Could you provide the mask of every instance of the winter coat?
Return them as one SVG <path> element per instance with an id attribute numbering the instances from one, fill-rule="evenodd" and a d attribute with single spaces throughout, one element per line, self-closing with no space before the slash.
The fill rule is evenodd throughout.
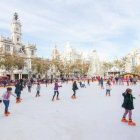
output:
<path id="1" fill-rule="evenodd" d="M 5 92 L 2 96 L 2 100 L 4 100 L 9 101 L 11 96 L 11 95 L 15 97 L 17 97 L 13 94 L 8 92 Z"/>
<path id="2" fill-rule="evenodd" d="M 29 87 L 33 86 L 32 85 L 32 84 L 29 80 L 27 83 L 28 88 Z"/>
<path id="3" fill-rule="evenodd" d="M 102 79 L 101 77 L 100 82 L 103 86 L 103 78 Z"/>
<path id="4" fill-rule="evenodd" d="M 73 83 L 72 90 L 78 90 L 77 84 L 75 83 Z"/>
<path id="5" fill-rule="evenodd" d="M 36 90 L 39 91 L 40 91 L 41 87 L 42 86 L 38 85 L 37 86 Z"/>
<path id="6" fill-rule="evenodd" d="M 122 106 L 124 108 L 128 110 L 130 110 L 134 109 L 133 100 L 134 99 L 136 98 L 132 96 L 134 95 L 127 93 L 123 93 L 122 96 L 123 94 L 124 100 Z"/>
<path id="7" fill-rule="evenodd" d="M 63 86 L 59 86 L 58 83 L 55 83 L 54 87 L 54 91 L 58 91 L 58 88 Z"/>
<path id="8" fill-rule="evenodd" d="M 15 93 L 20 93 L 22 90 L 22 84 L 21 83 L 17 83 L 15 86 Z"/>
<path id="9" fill-rule="evenodd" d="M 111 85 L 106 83 L 106 88 L 107 90 L 111 90 Z"/>

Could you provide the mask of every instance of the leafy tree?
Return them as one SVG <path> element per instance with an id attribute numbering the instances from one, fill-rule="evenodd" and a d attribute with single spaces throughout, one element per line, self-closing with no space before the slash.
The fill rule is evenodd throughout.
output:
<path id="1" fill-rule="evenodd" d="M 132 72 L 136 74 L 140 74 L 140 65 L 134 67 Z"/>
<path id="2" fill-rule="evenodd" d="M 47 60 L 37 57 L 36 58 L 32 58 L 32 68 L 33 72 L 35 72 L 37 74 L 46 74 L 50 66 L 50 62 Z"/>
<path id="3" fill-rule="evenodd" d="M 3 67 L 8 71 L 10 71 L 16 69 L 22 69 L 24 66 L 24 58 L 21 57 L 17 55 L 5 54 L 4 54 L 1 59 L 1 66 L 5 66 Z"/>

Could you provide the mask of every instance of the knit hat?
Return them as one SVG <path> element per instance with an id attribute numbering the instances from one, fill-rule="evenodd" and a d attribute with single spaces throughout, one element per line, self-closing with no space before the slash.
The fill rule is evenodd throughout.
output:
<path id="1" fill-rule="evenodd" d="M 128 88 L 126 90 L 127 93 L 131 93 L 132 91 L 132 89 Z"/>
<path id="2" fill-rule="evenodd" d="M 12 91 L 12 89 L 13 88 L 9 87 L 8 86 L 7 91 Z"/>

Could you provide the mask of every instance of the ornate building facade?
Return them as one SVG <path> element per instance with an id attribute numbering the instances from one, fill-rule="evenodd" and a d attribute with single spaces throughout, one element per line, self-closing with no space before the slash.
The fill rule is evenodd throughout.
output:
<path id="1" fill-rule="evenodd" d="M 58 60 L 63 62 L 64 66 L 65 64 L 69 64 L 69 65 L 75 62 L 79 61 L 83 63 L 90 63 L 90 65 L 87 75 L 89 76 L 93 76 L 102 75 L 103 72 L 102 71 L 101 66 L 102 68 L 102 63 L 99 58 L 97 52 L 95 50 L 91 53 L 86 54 L 83 52 L 81 52 L 73 48 L 70 43 L 66 43 L 65 47 L 64 45 L 64 49 L 61 54 L 55 44 L 55 47 L 52 52 L 52 59 L 58 59 Z M 77 68 L 75 67 L 74 71 L 69 75 L 80 76 L 78 73 L 79 73 L 79 68 Z M 55 74 L 53 73 L 58 73 L 58 69 L 57 69 L 54 67 L 52 67 L 52 71 L 51 69 L 53 75 Z"/>
<path id="2" fill-rule="evenodd" d="M 103 75 L 102 68 L 102 64 L 100 60 L 96 50 L 92 51 L 92 52 L 90 56 L 90 64 L 88 72 L 88 76 L 96 76 Z"/>
<path id="3" fill-rule="evenodd" d="M 83 59 L 82 53 L 73 48 L 69 42 L 67 42 L 64 47 L 64 50 L 62 54 L 61 55 L 61 59 L 62 61 L 66 61 L 71 63 L 77 60 L 82 59 Z"/>
<path id="4" fill-rule="evenodd" d="M 127 59 L 125 67 L 125 72 L 133 72 L 135 67 L 138 66 L 140 66 L 140 48 L 136 48 L 138 49 L 134 49 L 127 55 L 126 56 Z"/>
<path id="5" fill-rule="evenodd" d="M 21 29 L 22 25 L 21 24 L 17 13 L 15 13 L 12 20 L 11 27 L 11 36 L 9 37 L 5 37 L 1 36 L 0 39 L 0 49 L 3 54 L 5 53 L 14 54 L 18 55 L 24 58 L 24 63 L 25 63 L 23 68 L 21 69 L 23 70 L 17 70 L 15 69 L 12 74 L 5 70 L 0 69 L 0 75 L 3 76 L 8 76 L 12 79 L 17 79 L 25 77 L 27 78 L 31 72 L 31 59 L 34 57 L 36 57 L 36 53 L 37 49 L 36 50 L 36 45 L 32 44 L 26 44 L 28 45 L 23 44 L 22 39 L 22 33 Z"/>

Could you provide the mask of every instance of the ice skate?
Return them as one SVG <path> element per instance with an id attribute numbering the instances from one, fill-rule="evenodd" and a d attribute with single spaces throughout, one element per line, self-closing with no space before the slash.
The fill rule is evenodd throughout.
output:
<path id="1" fill-rule="evenodd" d="M 128 125 L 135 126 L 137 124 L 131 120 L 129 120 L 128 123 Z"/>
<path id="2" fill-rule="evenodd" d="M 18 101 L 20 100 L 16 99 L 16 103 L 18 103 Z"/>
<path id="3" fill-rule="evenodd" d="M 20 103 L 21 101 L 21 99 L 17 99 L 16 102 L 16 103 Z"/>
<path id="4" fill-rule="evenodd" d="M 74 99 L 74 96 L 71 96 L 72 99 Z"/>
<path id="5" fill-rule="evenodd" d="M 10 114 L 10 112 L 4 112 L 5 117 L 6 116 L 9 116 Z"/>
<path id="6" fill-rule="evenodd" d="M 123 118 L 122 117 L 121 122 L 127 122 L 129 121 L 125 118 Z"/>
<path id="7" fill-rule="evenodd" d="M 73 99 L 76 99 L 76 96 L 74 96 Z"/>
<path id="8" fill-rule="evenodd" d="M 10 115 L 10 112 L 7 112 L 8 115 Z"/>
<path id="9" fill-rule="evenodd" d="M 8 116 L 10 114 L 4 113 L 5 116 Z"/>

